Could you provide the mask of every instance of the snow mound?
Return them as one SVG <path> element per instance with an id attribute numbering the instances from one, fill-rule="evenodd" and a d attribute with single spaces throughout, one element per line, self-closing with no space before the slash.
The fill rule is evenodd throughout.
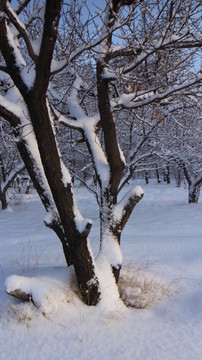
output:
<path id="1" fill-rule="evenodd" d="M 63 303 L 72 302 L 74 294 L 70 287 L 65 286 L 64 283 L 59 280 L 44 276 L 40 277 L 26 277 L 22 276 L 12 275 L 7 278 L 5 283 L 6 291 L 7 293 L 16 296 L 15 293 L 24 293 L 24 300 L 29 299 L 33 302 L 36 307 L 40 309 L 43 314 L 49 314 L 53 312 L 57 312 L 59 307 Z"/>

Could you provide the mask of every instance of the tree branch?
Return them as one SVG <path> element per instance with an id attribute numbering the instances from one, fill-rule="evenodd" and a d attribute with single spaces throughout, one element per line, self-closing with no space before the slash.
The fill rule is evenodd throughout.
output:
<path id="1" fill-rule="evenodd" d="M 188 37 L 189 33 L 187 30 L 187 32 L 180 36 L 171 35 L 165 39 L 161 39 L 157 41 L 152 44 L 149 44 L 149 48 L 145 49 L 145 45 L 139 46 L 138 50 L 134 48 L 133 51 L 134 54 L 137 54 L 135 60 L 127 67 L 123 70 L 123 74 L 127 74 L 136 68 L 150 56 L 160 50 L 172 49 L 173 47 L 174 46 L 178 48 L 184 49 L 185 48 L 193 48 L 198 47 L 199 49 L 202 45 L 202 41 L 201 39 L 197 40 L 192 37 Z"/>
<path id="2" fill-rule="evenodd" d="M 25 29 L 26 28 L 22 26 L 21 23 L 15 13 L 11 8 L 10 5 L 7 5 L 5 12 L 12 23 L 24 40 L 27 47 L 28 53 L 31 59 L 36 63 L 37 58 L 36 54 L 35 54 L 28 35 Z"/>
<path id="3" fill-rule="evenodd" d="M 115 221 L 115 225 L 113 229 L 113 233 L 121 232 L 125 226 L 134 208 L 143 197 L 144 195 L 143 189 L 139 186 L 135 186 L 130 190 L 124 196 L 117 205 L 114 205 L 114 208 L 113 213 Z"/>
<path id="4" fill-rule="evenodd" d="M 17 166 L 17 167 L 14 172 L 13 170 L 9 175 L 6 180 L 3 184 L 4 189 L 2 190 L 6 191 L 13 182 L 19 173 L 20 174 L 25 168 L 25 167 L 24 163 L 21 163 L 21 164 Z"/>
<path id="5" fill-rule="evenodd" d="M 3 17 L 0 21 L 0 49 L 7 66 L 7 71 L 13 81 L 21 93 L 25 95 L 27 92 L 27 87 L 23 80 L 21 76 L 21 69 L 19 68 L 19 64 L 16 62 L 17 54 L 14 52 L 19 51 L 19 50 L 13 46 L 14 45 L 9 42 L 9 37 L 7 31 L 6 19 Z"/>
<path id="6" fill-rule="evenodd" d="M 17 116 L 6 107 L 5 107 L 0 104 L 0 116 L 1 116 L 10 123 L 10 125 L 14 128 L 18 126 L 19 124 L 20 126 L 20 118 Z"/>
<path id="7" fill-rule="evenodd" d="M 37 63 L 36 66 L 36 71 L 35 88 L 38 93 L 39 97 L 46 94 L 46 91 L 49 83 L 49 79 L 51 74 L 51 63 L 56 40 L 57 37 L 58 27 L 62 2 L 62 0 L 47 0 L 46 3 L 44 19 L 43 33 L 41 45 Z"/>
<path id="8" fill-rule="evenodd" d="M 32 0 L 25 0 L 19 7 L 16 12 L 17 15 L 21 15 L 20 14 L 26 7 L 31 1 Z"/>
<path id="9" fill-rule="evenodd" d="M 170 87 L 165 91 L 157 93 L 145 94 L 143 94 L 139 96 L 136 94 L 128 94 L 130 95 L 125 94 L 121 95 L 120 99 L 117 106 L 116 107 L 122 106 L 124 108 L 128 108 L 132 109 L 139 108 L 154 102 L 160 102 L 171 95 L 179 91 L 183 90 L 192 86 L 202 81 L 202 74 L 200 74 L 196 76 L 192 80 L 188 80 L 178 85 L 175 85 Z"/>

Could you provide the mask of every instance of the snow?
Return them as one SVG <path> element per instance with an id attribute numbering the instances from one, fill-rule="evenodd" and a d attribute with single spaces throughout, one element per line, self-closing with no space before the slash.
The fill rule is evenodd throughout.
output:
<path id="1" fill-rule="evenodd" d="M 108 186 L 109 181 L 110 177 L 110 172 L 108 163 L 104 152 L 102 148 L 98 137 L 96 134 L 94 124 L 94 117 L 92 117 L 92 121 L 90 121 L 89 117 L 85 124 L 83 124 L 83 129 L 85 133 L 87 139 L 92 153 L 93 155 L 93 160 L 95 164 L 96 169 L 102 182 L 102 185 L 103 189 Z"/>
<path id="2" fill-rule="evenodd" d="M 8 42 L 11 48 L 13 48 L 13 53 L 15 57 L 16 64 L 19 68 L 20 69 L 24 66 L 26 66 L 26 63 L 18 47 L 18 42 L 17 38 L 13 36 L 12 30 L 15 31 L 15 30 L 16 29 L 12 28 L 6 24 L 7 34 L 7 36 Z"/>
<path id="3" fill-rule="evenodd" d="M 62 180 L 65 186 L 69 185 L 70 183 L 71 185 L 71 176 L 69 172 L 69 171 L 61 159 L 60 163 L 61 162 L 62 179 Z"/>
<path id="4" fill-rule="evenodd" d="M 58 61 L 54 59 L 53 59 L 51 63 L 51 72 L 55 72 L 59 71 L 64 68 L 67 64 L 67 60 L 65 59 L 61 59 L 63 60 Z"/>
<path id="5" fill-rule="evenodd" d="M 117 222 L 120 221 L 123 215 L 124 208 L 129 204 L 130 200 L 136 196 L 140 197 L 144 195 L 144 191 L 142 187 L 140 185 L 136 185 L 130 189 L 114 207 L 113 212 L 114 218 Z"/>
<path id="6" fill-rule="evenodd" d="M 31 44 L 34 52 L 36 56 L 38 56 L 40 52 L 40 49 L 42 40 L 42 36 L 39 36 L 39 37 L 33 40 L 30 39 Z"/>
<path id="7" fill-rule="evenodd" d="M 69 119 L 64 116 L 59 116 L 59 121 L 66 125 L 74 128 L 81 129 L 84 133 L 92 154 L 93 161 L 98 175 L 102 183 L 103 188 L 107 187 L 109 183 L 110 173 L 109 166 L 104 152 L 102 148 L 98 137 L 96 133 L 96 126 L 99 120 L 98 113 L 93 116 L 87 116 L 84 111 L 79 102 L 78 95 L 78 91 L 84 83 L 78 74 L 76 74 L 73 86 L 70 95 L 67 99 L 67 103 L 69 108 L 70 116 L 76 119 L 74 120 Z"/>
<path id="8" fill-rule="evenodd" d="M 145 193 L 144 192 L 143 188 L 139 185 L 138 185 L 136 186 L 135 186 L 133 190 L 132 190 L 134 194 L 140 197 L 141 196 Z"/>
<path id="9" fill-rule="evenodd" d="M 168 36 L 167 38 L 166 33 L 167 30 L 164 30 L 164 32 L 160 38 L 160 39 L 154 41 L 154 44 L 150 43 L 150 47 L 148 49 L 144 50 L 138 55 L 136 56 L 134 61 L 128 66 L 124 69 L 123 73 L 126 74 L 133 70 L 135 68 L 139 65 L 156 50 L 157 50 L 164 47 L 165 48 L 179 41 L 179 42 L 183 43 L 183 39 L 187 39 L 185 41 L 186 43 L 186 41 L 191 43 L 193 40 L 191 36 L 187 36 L 189 31 L 185 30 L 184 34 L 177 35 L 173 34 Z M 141 46 L 144 48 L 144 45 Z"/>
<path id="10" fill-rule="evenodd" d="M 32 66 L 27 66 L 26 62 L 24 58 L 19 49 L 19 45 L 18 41 L 17 34 L 15 34 L 16 30 L 15 28 L 11 26 L 6 24 L 8 42 L 11 48 L 13 48 L 13 54 L 15 58 L 16 67 L 17 67 L 20 73 L 21 78 L 24 83 L 29 89 L 33 86 L 35 79 L 35 68 Z M 21 27 L 21 23 L 18 21 L 20 25 Z"/>
<path id="11" fill-rule="evenodd" d="M 162 100 L 162 101 L 170 95 L 176 92 L 184 89 L 195 84 L 200 82 L 202 78 L 202 74 L 198 75 L 191 79 L 175 85 L 171 87 L 170 85 L 167 90 L 157 93 L 151 92 L 139 95 L 138 97 L 136 93 L 126 94 L 121 94 L 119 99 L 118 101 L 118 105 L 121 105 L 128 108 L 137 108 L 151 103 L 157 100 Z"/>
<path id="12" fill-rule="evenodd" d="M 76 111 L 72 112 L 74 108 L 71 108 L 71 114 L 75 114 L 77 116 L 82 115 L 75 121 L 67 118 L 61 115 L 59 121 L 65 125 L 78 129 L 82 129 L 88 142 L 91 151 L 93 155 L 93 159 L 96 170 L 102 182 L 104 188 L 108 186 L 110 176 L 110 172 L 108 163 L 104 152 L 102 148 L 98 137 L 95 130 L 98 122 L 98 116 L 83 116 L 83 110 L 75 100 L 75 107 Z M 70 104 L 73 104 L 72 100 Z"/>
<path id="13" fill-rule="evenodd" d="M 122 264 L 123 257 L 121 252 L 120 247 L 116 240 L 109 231 L 106 230 L 103 235 L 103 237 L 101 249 L 101 253 L 102 257 L 103 255 L 107 258 L 108 258 L 110 264 L 116 268 L 120 265 Z"/>
<path id="14" fill-rule="evenodd" d="M 34 65 L 30 66 L 31 65 L 24 67 L 21 71 L 21 77 L 24 82 L 29 90 L 30 89 L 34 86 L 34 84 L 36 76 L 35 67 Z"/>
<path id="15" fill-rule="evenodd" d="M 97 306 L 99 310 L 100 311 L 104 314 L 106 314 L 110 316 L 112 314 L 116 311 L 124 314 L 126 311 L 125 307 L 122 301 L 120 300 L 118 290 L 116 285 L 115 284 L 115 280 L 113 276 L 112 275 L 111 268 L 109 263 L 109 259 L 101 252 L 101 254 L 97 257 L 96 262 L 96 274 L 99 279 L 100 285 L 101 294 L 101 298 L 100 302 Z"/>
<path id="16" fill-rule="evenodd" d="M 14 89 L 9 90 L 5 97 L 1 95 L 0 96 L 0 104 L 1 106 L 6 108 L 15 115 L 15 116 L 20 117 L 23 115 L 24 107 L 22 104 L 21 97 L 19 93 L 13 88 Z"/>
<path id="17" fill-rule="evenodd" d="M 106 67 L 104 67 L 102 74 L 102 78 L 110 81 L 115 80 L 117 80 L 117 77 L 115 73 L 111 70 Z"/>
<path id="18" fill-rule="evenodd" d="M 10 5 L 10 4 L 7 0 L 7 4 L 6 5 L 9 11 L 18 23 L 23 30 L 26 30 L 26 28 L 24 24 L 19 18 L 16 14 L 16 13 L 12 8 Z"/>
<path id="19" fill-rule="evenodd" d="M 136 295 L 140 301 L 145 302 L 146 294 L 141 301 L 142 285 L 152 280 L 151 293 L 152 302 L 148 301 L 150 305 L 142 309 L 126 308 L 117 297 L 107 258 L 99 256 L 96 260 L 96 272 L 100 279 L 100 285 L 103 295 L 100 304 L 96 307 L 86 307 L 78 298 L 75 288 L 73 268 L 66 269 L 60 243 L 52 231 L 42 225 L 45 212 L 36 194 L 26 195 L 20 205 L 12 205 L 13 212 L 0 211 L 0 338 L 1 360 L 12 360 L 16 358 L 24 360 L 67 359 L 87 359 L 166 360 L 198 360 L 202 358 L 202 276 L 202 198 L 197 205 L 188 205 L 188 189 L 174 187 L 176 185 L 153 184 L 144 186 L 144 196 L 136 208 L 122 235 L 123 274 L 129 275 L 131 268 L 139 279 L 135 289 L 130 282 L 125 284 L 125 291 L 128 296 Z M 99 216 L 93 196 L 81 187 L 76 189 L 75 194 L 82 213 L 93 220 L 91 235 L 91 244 L 93 252 L 97 254 L 99 247 L 98 238 Z M 38 308 L 31 303 L 23 303 L 5 293 L 5 282 L 8 290 L 18 286 L 32 292 Z M 170 289 L 169 295 L 165 294 L 157 288 L 159 284 Z M 128 186 L 128 191 L 135 187 Z"/>
<path id="20" fill-rule="evenodd" d="M 81 213 L 80 212 L 76 202 L 74 198 L 74 206 L 73 210 L 75 215 L 75 219 L 74 219 L 75 221 L 77 230 L 81 233 L 83 233 L 86 229 L 87 225 L 92 225 L 92 220 L 90 219 L 84 219 Z"/>
<path id="21" fill-rule="evenodd" d="M 50 277 L 36 277 L 38 278 L 13 275 L 6 279 L 5 287 L 8 293 L 13 291 L 16 289 L 20 289 L 27 294 L 32 294 L 32 298 L 35 305 L 41 310 L 43 314 L 48 314 L 54 311 L 56 312 L 59 304 L 63 302 L 67 302 L 67 296 L 65 287 L 63 283 L 59 281 L 54 279 L 50 279 Z"/>

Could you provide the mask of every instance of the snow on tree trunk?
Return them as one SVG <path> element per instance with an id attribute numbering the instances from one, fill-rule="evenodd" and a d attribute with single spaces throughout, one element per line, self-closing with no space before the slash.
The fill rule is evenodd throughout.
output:
<path id="1" fill-rule="evenodd" d="M 27 99 L 27 104 L 35 133 L 44 170 L 50 189 L 60 217 L 67 241 L 69 245 L 72 259 L 71 260 L 74 266 L 81 295 L 84 302 L 90 305 L 94 305 L 98 302 L 100 294 L 99 295 L 98 280 L 95 275 L 93 261 L 87 243 L 87 239 L 91 226 L 87 221 L 82 230 L 78 230 L 76 222 L 76 214 L 74 210 L 74 202 L 72 188 L 71 178 L 67 170 L 64 170 L 60 157 L 52 128 L 46 101 L 38 97 L 37 86 L 35 91 L 33 91 Z"/>
<path id="2" fill-rule="evenodd" d="M 112 268 L 113 273 L 116 283 L 118 283 L 120 272 L 122 265 L 122 255 L 120 247 L 121 235 L 124 228 L 134 208 L 139 202 L 142 198 L 144 193 L 142 188 L 139 186 L 135 186 L 130 190 L 123 196 L 119 202 L 109 204 L 108 195 L 105 199 L 106 193 L 104 193 L 104 197 L 102 200 L 102 206 L 100 210 L 101 232 L 101 239 L 100 252 L 107 257 Z"/>

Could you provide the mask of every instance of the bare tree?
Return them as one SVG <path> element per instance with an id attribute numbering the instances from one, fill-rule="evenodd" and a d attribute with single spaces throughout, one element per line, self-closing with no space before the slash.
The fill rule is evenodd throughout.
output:
<path id="1" fill-rule="evenodd" d="M 67 263 L 74 265 L 81 297 L 86 304 L 96 305 L 101 296 L 100 275 L 89 245 L 88 236 L 92 225 L 91 221 L 82 217 L 75 202 L 71 175 L 62 160 L 57 141 L 55 128 L 58 122 L 80 133 L 90 155 L 98 185 L 97 197 L 100 213 L 100 248 L 99 259 L 103 260 L 108 268 L 113 270 L 112 283 L 118 282 L 122 261 L 120 246 L 121 234 L 134 208 L 143 196 L 143 190 L 139 187 L 135 187 L 121 197 L 121 191 L 124 185 L 124 173 L 126 169 L 126 162 L 120 147 L 115 124 L 116 113 L 124 108 L 135 109 L 155 103 L 165 104 L 165 100 L 200 81 L 202 75 L 196 74 L 189 79 L 176 77 L 171 81 L 166 81 L 161 77 L 154 85 L 152 78 L 136 87 L 137 69 L 142 69 L 142 65 L 150 66 L 149 59 L 157 61 L 158 54 L 168 51 L 178 53 L 180 49 L 189 49 L 194 52 L 201 44 L 198 28 L 197 1 L 177 2 L 173 0 L 151 2 L 147 1 L 113 0 L 106 2 L 106 8 L 95 17 L 90 15 L 86 18 L 81 16 L 81 6 L 87 6 L 85 2 L 74 2 L 67 4 L 57 0 L 49 0 L 32 2 L 25 0 L 15 12 L 8 1 L 2 1 L 0 7 L 0 47 L 2 61 L 0 67 L 1 84 L 0 107 L 0 114 L 11 124 L 21 156 L 44 205 L 48 213 L 45 224 L 54 230 L 62 243 Z M 85 75 L 81 70 L 81 63 L 89 61 L 95 67 L 97 88 L 96 93 L 97 105 L 90 112 L 80 95 L 85 85 Z M 184 61 L 190 56 L 185 53 Z M 175 71 L 168 65 L 169 72 Z M 90 61 L 89 56 L 95 59 Z"/>
<path id="2" fill-rule="evenodd" d="M 197 203 L 199 199 L 201 183 L 202 183 L 202 174 L 201 170 L 202 166 L 202 153 L 201 130 L 202 132 L 201 123 L 201 104 L 200 93 L 197 88 L 184 94 L 184 102 L 181 98 L 181 106 L 178 106 L 178 109 L 170 114 L 170 118 L 168 120 L 166 128 L 166 139 L 165 137 L 166 146 L 164 146 L 165 152 L 165 157 L 170 164 L 173 164 L 179 168 L 183 173 L 188 185 L 188 203 Z"/>

